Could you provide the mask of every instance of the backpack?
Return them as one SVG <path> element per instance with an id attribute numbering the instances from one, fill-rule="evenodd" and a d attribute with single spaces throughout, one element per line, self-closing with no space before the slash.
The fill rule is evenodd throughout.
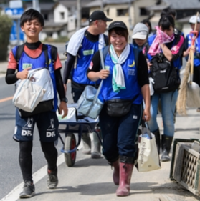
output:
<path id="1" fill-rule="evenodd" d="M 15 53 L 14 57 L 17 63 L 17 70 L 19 70 L 19 61 L 21 57 L 23 52 L 24 52 L 24 44 L 17 46 L 16 51 L 16 55 Z M 49 62 L 48 49 L 47 45 L 43 44 L 42 45 L 42 52 L 44 52 L 46 63 L 47 61 L 47 65 L 49 65 Z M 55 60 L 56 62 L 57 56 L 57 48 L 53 46 L 51 46 L 52 48 L 51 54 L 52 58 L 52 62 L 54 65 Z"/>
<path id="2" fill-rule="evenodd" d="M 177 90 L 181 82 L 181 78 L 180 80 L 178 69 L 172 66 L 170 60 L 169 62 L 162 52 L 161 54 L 156 54 L 151 60 L 152 65 L 151 68 L 151 74 L 150 74 L 153 79 L 153 88 L 155 92 L 160 93 L 175 92 L 173 91 Z"/>

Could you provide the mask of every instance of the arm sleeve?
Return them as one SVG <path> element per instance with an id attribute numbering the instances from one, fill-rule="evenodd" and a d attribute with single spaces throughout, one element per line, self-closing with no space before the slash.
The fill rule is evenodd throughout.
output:
<path id="1" fill-rule="evenodd" d="M 180 37 L 178 41 L 175 46 L 173 46 L 171 51 L 172 53 L 172 61 L 176 60 L 177 58 L 182 57 L 184 49 L 185 49 L 184 38 L 182 35 L 179 35 Z"/>
<path id="2" fill-rule="evenodd" d="M 138 56 L 138 81 L 139 86 L 142 87 L 146 84 L 149 84 L 148 75 L 148 68 L 147 64 L 146 59 L 142 52 L 140 52 Z"/>
<path id="3" fill-rule="evenodd" d="M 7 69 L 6 74 L 6 75 L 5 79 L 7 84 L 12 84 L 16 83 L 16 82 L 18 79 L 16 77 L 15 71 L 17 70 L 14 69 Z"/>
<path id="4" fill-rule="evenodd" d="M 10 51 L 9 56 L 9 62 L 7 68 L 8 69 L 12 69 L 16 70 L 17 66 L 17 63 L 15 59 L 14 55 L 12 51 Z"/>
<path id="5" fill-rule="evenodd" d="M 62 66 L 61 62 L 59 58 L 59 55 L 57 53 L 57 57 L 55 61 L 54 62 L 54 70 L 56 70 L 60 68 L 62 68 Z"/>
<path id="6" fill-rule="evenodd" d="M 61 69 L 57 69 L 54 71 L 55 75 L 56 85 L 59 96 L 60 101 L 63 99 L 65 99 L 65 92 L 62 80 L 62 78 L 60 70 Z"/>
<path id="7" fill-rule="evenodd" d="M 91 62 L 89 67 L 87 71 L 87 73 L 92 72 L 99 72 L 101 68 L 100 65 L 100 53 L 98 50 L 94 55 Z"/>
<path id="8" fill-rule="evenodd" d="M 72 54 L 67 53 L 67 58 L 65 62 L 65 66 L 63 74 L 63 83 L 65 84 L 67 83 L 67 79 L 68 79 L 70 78 L 70 74 L 72 69 L 74 66 L 75 60 L 75 56 L 71 55 Z"/>

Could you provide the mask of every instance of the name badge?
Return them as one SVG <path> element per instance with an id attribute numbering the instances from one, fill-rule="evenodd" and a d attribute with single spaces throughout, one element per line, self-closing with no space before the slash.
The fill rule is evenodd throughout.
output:
<path id="1" fill-rule="evenodd" d="M 32 64 L 24 63 L 23 63 L 22 67 L 23 69 L 32 68 Z"/>
<path id="2" fill-rule="evenodd" d="M 83 51 L 83 55 L 85 56 L 94 54 L 94 50 L 92 49 L 88 50 Z"/>

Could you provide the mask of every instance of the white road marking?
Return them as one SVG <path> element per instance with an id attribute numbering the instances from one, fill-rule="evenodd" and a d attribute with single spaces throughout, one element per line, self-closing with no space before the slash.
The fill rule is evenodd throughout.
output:
<path id="1" fill-rule="evenodd" d="M 17 201 L 19 199 L 19 195 L 22 191 L 22 189 L 24 184 L 23 182 L 21 183 L 13 189 L 10 193 L 0 200 L 1 201 Z M 33 178 L 34 184 L 35 184 L 41 180 L 41 179 L 47 175 L 47 165 L 43 166 L 43 167 L 33 174 Z M 64 157 L 62 153 L 58 158 L 57 163 L 58 167 L 59 166 L 64 162 Z"/>

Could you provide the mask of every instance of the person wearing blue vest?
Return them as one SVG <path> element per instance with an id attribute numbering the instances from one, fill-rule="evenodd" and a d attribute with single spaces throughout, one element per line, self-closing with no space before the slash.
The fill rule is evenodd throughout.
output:
<path id="1" fill-rule="evenodd" d="M 107 18 L 103 11 L 96 10 L 90 15 L 89 22 L 89 26 L 83 28 L 79 30 L 71 37 L 69 42 L 67 46 L 67 58 L 65 68 L 63 74 L 63 81 L 66 91 L 67 89 L 67 81 L 71 76 L 72 98 L 76 104 L 81 95 L 87 85 L 98 85 L 100 81 L 94 82 L 88 79 L 86 73 L 91 61 L 93 56 L 98 50 L 103 48 L 104 46 L 108 44 L 107 36 L 104 35 L 107 26 L 106 21 L 112 21 L 112 19 Z M 82 148 L 82 152 L 85 154 L 91 154 L 91 158 L 100 158 L 100 143 L 96 133 L 90 131 L 89 136 L 86 133 L 82 134 L 82 138 L 81 142 Z"/>
<path id="2" fill-rule="evenodd" d="M 174 33 L 174 21 L 172 16 L 163 16 L 159 21 L 156 36 L 149 48 L 148 55 L 150 68 L 152 71 L 152 65 L 153 67 L 152 61 L 158 61 L 157 64 L 154 63 L 155 66 L 159 66 L 159 61 L 158 56 L 160 55 L 167 59 L 167 61 L 162 63 L 165 65 L 170 62 L 170 67 L 175 69 L 175 75 L 171 79 L 175 80 L 174 83 L 177 82 L 177 88 L 169 90 L 170 91 L 165 91 L 165 87 L 162 88 L 164 89 L 156 92 L 154 88 L 154 93 L 151 97 L 151 113 L 152 117 L 148 124 L 151 132 L 155 134 L 156 138 L 156 142 L 158 147 L 158 152 L 160 151 L 161 141 L 162 145 L 161 161 L 170 161 L 169 154 L 171 148 L 171 144 L 173 139 L 174 131 L 174 124 L 173 120 L 176 103 L 178 95 L 178 84 L 180 80 L 179 71 L 181 69 L 182 63 L 181 61 L 184 49 L 184 38 L 182 35 Z M 158 113 L 158 103 L 161 99 L 161 105 L 163 125 L 164 129 L 163 130 L 162 141 L 160 139 L 160 134 L 156 118 Z M 163 83 L 160 83 L 165 81 L 157 79 L 153 81 L 155 86 Z M 156 75 L 154 71 L 152 77 Z M 167 71 L 163 71 L 164 74 Z M 156 72 L 161 72 L 160 70 Z"/>
<path id="3" fill-rule="evenodd" d="M 105 68 L 103 70 L 100 60 L 100 51 L 97 52 L 92 59 L 87 75 L 89 79 L 95 82 L 99 79 L 103 79 L 102 86 L 98 97 L 104 104 L 103 108 L 100 114 L 100 126 L 103 138 L 103 153 L 110 165 L 114 167 L 113 176 L 114 184 L 119 186 L 116 192 L 116 196 L 128 196 L 130 191 L 130 182 L 134 164 L 135 146 L 135 139 L 142 116 L 146 121 L 150 121 L 150 95 L 148 83 L 148 69 L 145 57 L 142 52 L 136 47 L 128 43 L 128 27 L 121 21 L 114 21 L 109 25 L 108 30 L 109 46 L 107 47 L 107 53 L 103 60 Z M 146 107 L 142 115 L 142 109 L 143 97 L 145 102 Z"/>
<path id="4" fill-rule="evenodd" d="M 133 38 L 133 45 L 138 47 L 142 52 L 144 47 L 145 48 L 147 44 L 148 33 L 148 29 L 147 25 L 146 25 L 142 23 L 139 23 L 135 25 L 133 31 L 132 40 Z"/>
<path id="5" fill-rule="evenodd" d="M 191 24 L 191 29 L 194 30 L 194 27 L 197 20 L 197 22 L 196 29 L 199 33 L 195 41 L 195 45 L 194 62 L 194 74 L 193 81 L 197 83 L 200 87 L 200 18 L 195 16 L 191 16 L 191 18 L 189 20 L 190 26 Z M 188 60 L 190 48 L 191 46 L 192 36 L 193 38 L 194 34 L 187 34 L 185 40 L 185 47 L 186 51 L 184 53 L 185 58 L 186 56 L 186 60 Z M 200 112 L 200 108 L 197 108 L 196 112 Z"/>
<path id="6" fill-rule="evenodd" d="M 65 92 L 60 71 L 62 65 L 58 56 L 56 47 L 42 44 L 39 40 L 39 33 L 41 32 L 44 25 L 44 20 L 42 15 L 37 11 L 33 9 L 29 9 L 22 14 L 20 21 L 21 30 L 27 35 L 27 42 L 20 46 L 16 46 L 10 51 L 8 68 L 6 74 L 6 84 L 13 84 L 20 80 L 27 79 L 30 69 L 48 68 L 50 76 L 52 80 L 54 91 L 54 100 L 50 100 L 50 107 L 46 111 L 47 102 L 45 101 L 38 104 L 42 106 L 36 114 L 31 114 L 27 117 L 23 117 L 21 112 L 16 107 L 16 125 L 13 139 L 19 143 L 19 162 L 21 169 L 24 182 L 24 187 L 22 193 L 20 193 L 20 198 L 28 198 L 33 196 L 35 191 L 32 175 L 32 155 L 34 124 L 37 123 L 42 150 L 47 161 L 47 169 L 48 179 L 47 184 L 49 189 L 53 189 L 57 187 L 58 182 L 57 173 L 57 150 L 55 146 L 57 144 L 58 134 L 58 125 L 59 125 L 56 113 L 57 107 L 57 91 L 60 99 L 59 109 L 59 113 L 63 113 L 63 117 L 67 116 L 67 107 L 65 99 Z M 20 58 L 16 59 L 18 54 L 20 49 Z"/>

